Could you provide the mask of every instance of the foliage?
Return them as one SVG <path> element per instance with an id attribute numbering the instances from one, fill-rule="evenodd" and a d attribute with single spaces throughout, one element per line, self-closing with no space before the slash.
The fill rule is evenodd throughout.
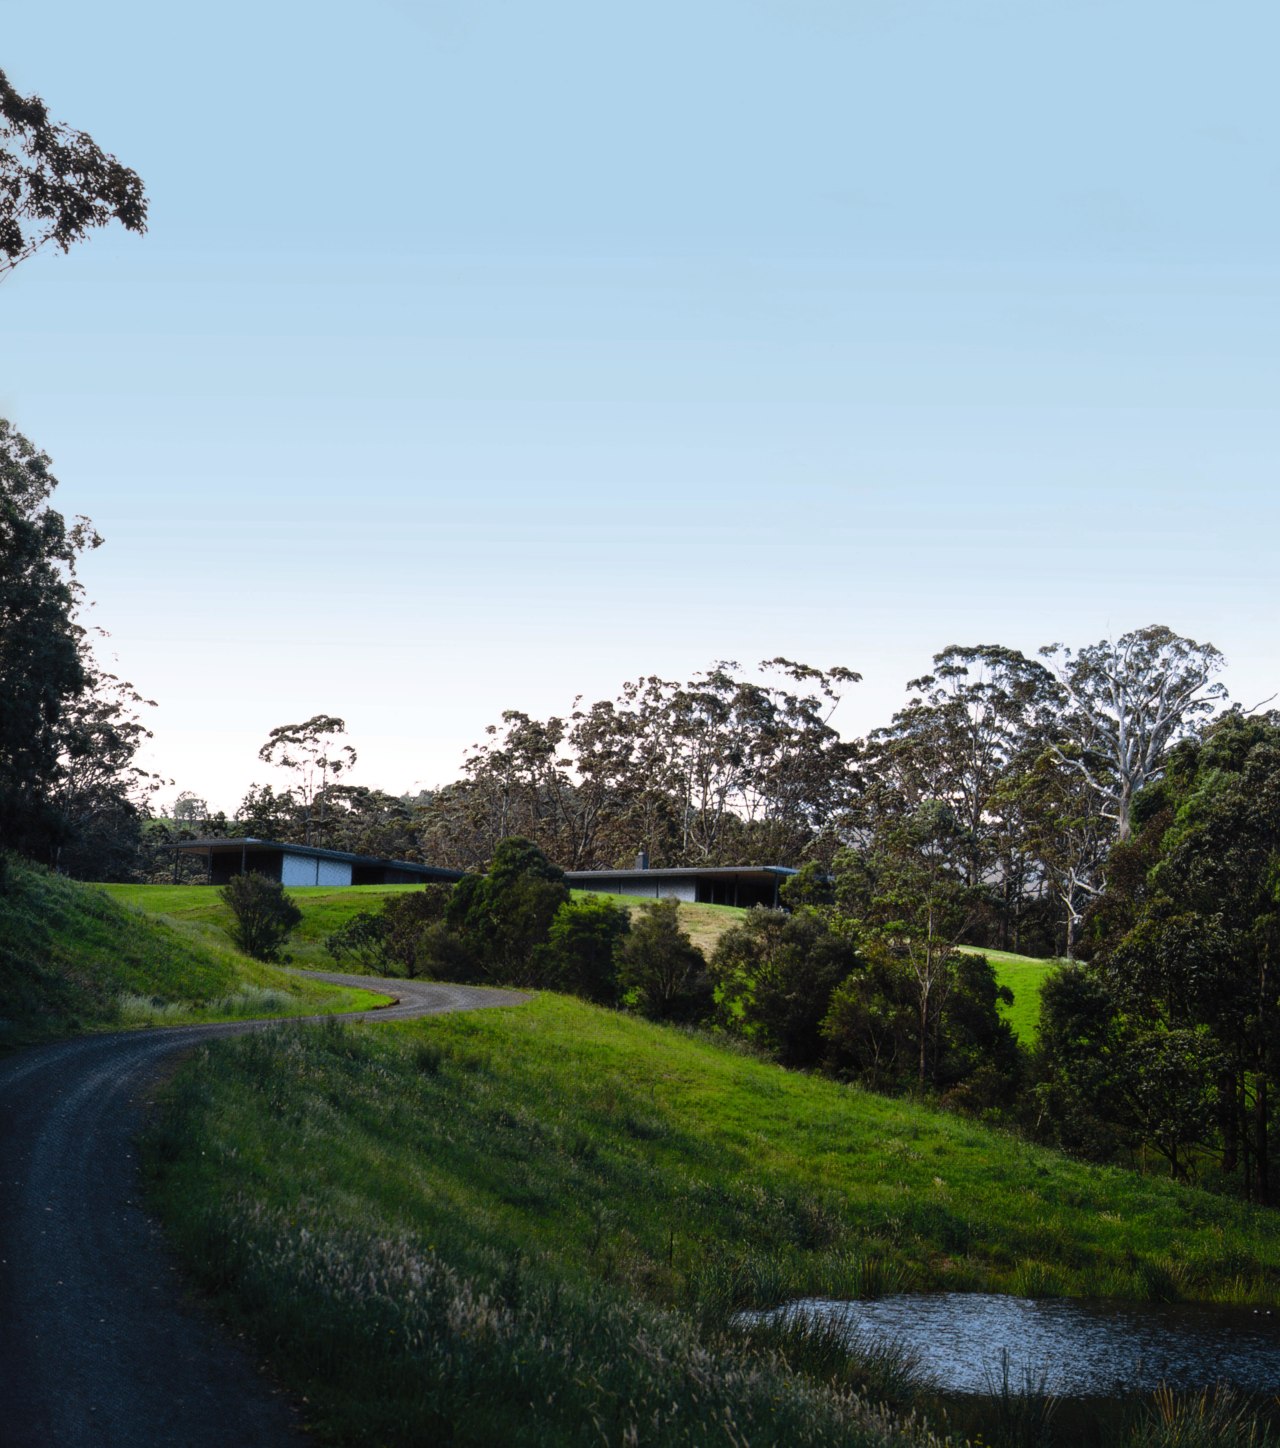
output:
<path id="1" fill-rule="evenodd" d="M 303 844 L 312 844 L 313 817 L 318 830 L 324 827 L 328 791 L 331 779 L 335 782 L 356 763 L 357 753 L 351 745 L 337 743 L 337 737 L 345 733 L 345 723 L 341 718 L 320 714 L 300 723 L 283 725 L 273 729 L 259 751 L 260 760 L 295 773 L 302 820 Z"/>
<path id="2" fill-rule="evenodd" d="M 570 898 L 562 869 L 550 863 L 540 849 L 529 840 L 514 836 L 500 842 L 485 876 L 465 876 L 452 890 L 445 914 L 445 923 L 462 939 L 486 979 L 507 985 L 537 984 L 535 954 L 546 939 L 557 911 Z"/>
<path id="3" fill-rule="evenodd" d="M 617 976 L 623 1003 L 651 1019 L 667 1021 L 693 1021 L 707 1016 L 712 1004 L 712 990 L 705 959 L 679 924 L 677 901 L 662 899 L 647 904 L 639 915 L 632 919 L 631 930 L 618 951 Z"/>
<path id="4" fill-rule="evenodd" d="M 552 921 L 546 942 L 535 949 L 535 973 L 540 985 L 605 1005 L 617 1003 L 618 995 L 618 953 L 631 928 L 628 912 L 606 898 L 588 896 L 563 902 Z"/>
<path id="5" fill-rule="evenodd" d="M 8 847 L 80 875 L 99 877 L 129 873 L 136 852 L 139 822 L 152 781 L 132 763 L 140 743 L 149 736 L 137 717 L 137 706 L 145 704 L 128 683 L 102 671 L 94 661 L 86 632 L 76 616 L 84 596 L 75 572 L 79 556 L 102 542 L 86 518 L 68 523 L 49 503 L 56 485 L 48 458 L 0 418 L 0 837 Z"/>
<path id="6" fill-rule="evenodd" d="M 710 963 L 711 976 L 716 985 L 723 1021 L 730 1030 L 739 1031 L 788 1067 L 813 1067 L 824 1054 L 821 1027 L 835 989 L 861 962 L 852 934 L 833 925 L 829 917 L 810 907 L 794 914 L 757 908 L 749 913 L 744 923 L 722 936 Z"/>
<path id="7" fill-rule="evenodd" d="M 735 662 L 720 662 L 683 684 L 652 676 L 625 684 L 616 699 L 575 706 L 569 716 L 538 720 L 519 710 L 508 710 L 466 761 L 466 779 L 421 801 L 421 848 L 439 862 L 475 869 L 507 834 L 521 833 L 571 869 L 610 866 L 644 848 L 655 864 L 714 863 L 750 855 L 766 859 L 798 857 L 851 797 L 853 750 L 829 723 L 842 689 L 859 677 L 847 668 L 820 670 L 784 659 L 772 659 L 758 669 L 771 683 L 742 678 Z"/>
<path id="8" fill-rule="evenodd" d="M 461 982 L 479 979 L 483 973 L 466 939 L 446 922 L 453 888 L 442 884 L 429 884 L 412 892 L 388 897 L 383 904 L 382 915 L 385 958 L 395 968 L 410 978 L 421 975 Z"/>
<path id="9" fill-rule="evenodd" d="M 1132 802 L 1138 790 L 1161 774 L 1170 748 L 1227 697 L 1224 685 L 1212 679 L 1225 662 L 1216 647 L 1180 636 L 1164 626 L 1153 625 L 1074 651 L 1056 643 L 1040 651 L 1054 663 L 1069 705 L 1063 723 L 1074 750 L 1060 752 L 1063 765 L 1076 773 L 1102 802 L 1103 813 L 1114 822 L 1120 840 L 1127 839 L 1132 827 Z"/>
<path id="10" fill-rule="evenodd" d="M 254 959 L 269 961 L 276 959 L 280 947 L 302 918 L 300 910 L 285 892 L 281 883 L 251 871 L 231 877 L 218 893 L 231 910 L 234 920 L 230 933 L 237 946 Z"/>
<path id="11" fill-rule="evenodd" d="M 326 948 L 339 965 L 352 965 L 367 971 L 380 973 L 386 968 L 388 961 L 387 947 L 388 921 L 384 912 L 360 911 L 349 919 L 337 930 L 325 938 Z"/>
<path id="12" fill-rule="evenodd" d="M 147 202 L 140 177 L 99 148 L 87 134 L 50 120 L 44 102 L 35 95 L 23 97 L 0 71 L 0 278 L 49 242 L 66 252 L 95 228 L 115 220 L 137 234 L 146 230 Z"/>
<path id="13" fill-rule="evenodd" d="M 51 796 L 58 775 L 64 717 L 88 684 L 75 613 L 81 594 L 74 567 L 79 553 L 97 546 L 101 540 L 84 518 L 69 526 L 48 501 L 57 483 L 50 470 L 50 459 L 0 418 L 0 699 L 0 839 L 26 853 L 43 853 L 66 833 Z"/>
<path id="14" fill-rule="evenodd" d="M 885 941 L 870 937 L 864 940 L 858 965 L 835 990 L 821 1027 L 834 1071 L 876 1090 L 901 1091 L 919 1083 L 922 1023 L 917 975 L 901 952 Z M 998 1007 L 1012 1003 L 1012 991 L 998 984 L 994 969 L 982 955 L 951 952 L 945 958 L 946 990 L 936 992 L 936 1008 L 926 1020 L 929 1073 L 927 1084 L 949 1105 L 977 1112 L 1008 1104 L 1023 1065 L 1013 1032 Z"/>

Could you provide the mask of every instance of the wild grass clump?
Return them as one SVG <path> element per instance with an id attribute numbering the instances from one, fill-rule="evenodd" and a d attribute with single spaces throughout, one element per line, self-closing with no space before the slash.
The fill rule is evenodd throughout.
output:
<path id="1" fill-rule="evenodd" d="M 1000 1374 L 991 1376 L 988 1383 L 988 1399 L 985 1409 L 990 1439 L 1002 1448 L 1049 1448 L 1054 1443 L 1053 1424 L 1061 1401 L 1051 1390 L 1051 1373 L 1047 1363 L 1037 1368 L 1025 1363 L 1017 1375 L 1012 1372 L 1009 1352 L 1007 1348 L 1001 1350 Z"/>
<path id="2" fill-rule="evenodd" d="M 1220 1385 L 1197 1394 L 1178 1393 L 1166 1386 L 1157 1390 L 1143 1420 L 1129 1436 L 1127 1448 L 1275 1448 L 1280 1442 L 1280 1435 L 1258 1416 L 1256 1407 L 1245 1395 L 1226 1385 Z"/>
<path id="3" fill-rule="evenodd" d="M 921 1396 L 918 1356 L 904 1340 L 877 1337 L 855 1331 L 838 1316 L 785 1310 L 738 1325 L 738 1334 L 749 1347 L 774 1353 L 792 1370 L 820 1382 L 851 1391 L 866 1400 L 899 1408 L 914 1405 Z"/>

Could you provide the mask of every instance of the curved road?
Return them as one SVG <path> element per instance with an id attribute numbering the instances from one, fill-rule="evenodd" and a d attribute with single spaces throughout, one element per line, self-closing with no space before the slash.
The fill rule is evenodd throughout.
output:
<path id="1" fill-rule="evenodd" d="M 208 1039 L 266 1028 L 278 1022 L 253 1022 L 92 1035 L 36 1047 L 0 1062 L 0 1445 L 4 1448 L 280 1448 L 306 1442 L 297 1413 L 243 1343 L 232 1340 L 188 1294 L 157 1225 L 141 1207 L 135 1140 L 154 1087 L 181 1053 Z M 394 1019 L 523 1002 L 529 997 L 515 992 L 308 972 L 338 983 L 385 989 L 395 1004 L 341 1019 Z"/>

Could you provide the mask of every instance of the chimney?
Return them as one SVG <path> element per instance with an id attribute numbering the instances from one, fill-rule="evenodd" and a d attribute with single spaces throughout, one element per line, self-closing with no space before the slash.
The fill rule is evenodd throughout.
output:
<path id="1" fill-rule="evenodd" d="M 648 870 L 649 866 L 649 858 L 647 852 L 642 849 L 636 856 L 635 868 L 638 870 Z"/>

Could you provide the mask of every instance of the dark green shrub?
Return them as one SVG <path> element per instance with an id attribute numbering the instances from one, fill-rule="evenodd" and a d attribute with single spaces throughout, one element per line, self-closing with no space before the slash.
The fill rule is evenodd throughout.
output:
<path id="1" fill-rule="evenodd" d="M 703 955 L 679 925 L 677 901 L 663 898 L 645 907 L 618 951 L 618 986 L 625 1004 L 655 1020 L 692 1021 L 705 1017 L 712 1007 L 712 989 Z"/>
<path id="2" fill-rule="evenodd" d="M 326 948 L 338 964 L 349 964 L 378 973 L 387 966 L 387 946 L 388 922 L 385 913 L 361 912 L 354 916 L 337 931 L 326 938 Z"/>
<path id="3" fill-rule="evenodd" d="M 234 914 L 234 923 L 229 932 L 236 945 L 246 954 L 263 961 L 276 960 L 281 945 L 302 919 L 301 911 L 285 893 L 282 884 L 259 874 L 250 872 L 233 877 L 219 892 Z"/>
<path id="4" fill-rule="evenodd" d="M 607 899 L 590 897 L 563 902 L 553 919 L 547 940 L 535 950 L 534 960 L 536 983 L 547 988 L 566 992 L 600 1004 L 614 1004 L 618 998 L 617 953 L 630 928 L 628 912 Z"/>

